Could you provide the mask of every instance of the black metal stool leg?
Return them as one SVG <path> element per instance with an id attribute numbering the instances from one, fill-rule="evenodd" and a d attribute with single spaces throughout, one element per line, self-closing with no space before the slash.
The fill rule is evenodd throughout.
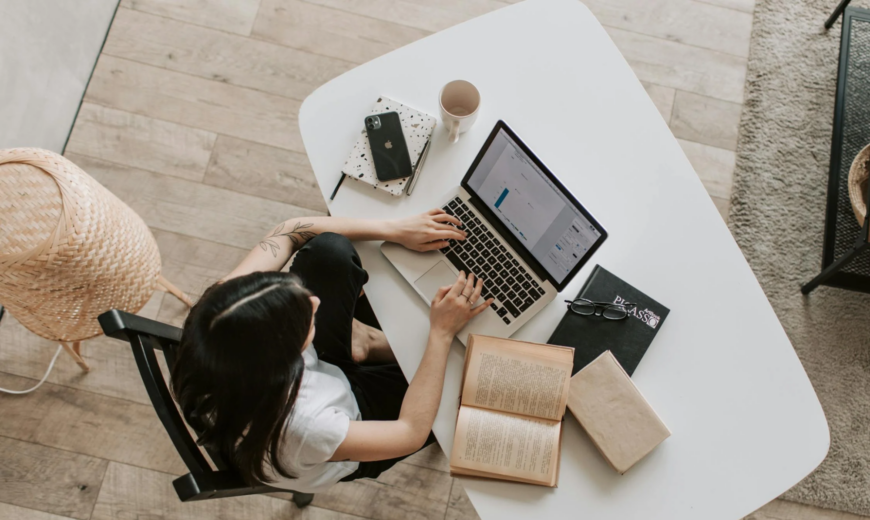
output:
<path id="1" fill-rule="evenodd" d="M 843 12 L 850 2 L 852 0 L 841 0 L 840 2 L 833 12 L 827 20 L 824 25 L 825 29 L 830 29 Z"/>
<path id="2" fill-rule="evenodd" d="M 856 256 L 865 250 L 870 244 L 866 242 L 860 244 L 856 244 L 854 248 L 826 268 L 818 275 L 805 285 L 801 287 L 801 292 L 805 295 L 809 293 L 832 276 Z"/>
<path id="3" fill-rule="evenodd" d="M 292 500 L 295 505 L 300 508 L 303 508 L 309 505 L 313 500 L 315 494 L 294 492 L 293 495 Z"/>

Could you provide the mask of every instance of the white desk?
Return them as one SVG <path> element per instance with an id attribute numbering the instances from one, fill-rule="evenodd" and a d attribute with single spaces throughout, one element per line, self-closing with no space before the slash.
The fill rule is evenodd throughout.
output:
<path id="1" fill-rule="evenodd" d="M 573 0 L 529 0 L 443 31 L 355 69 L 321 87 L 304 101 L 300 115 L 301 134 L 324 197 L 330 195 L 371 104 L 382 94 L 437 115 L 437 93 L 443 84 L 458 77 L 472 81 L 482 91 L 482 113 L 476 125 L 453 146 L 439 126 L 424 171 L 412 197 L 395 198 L 359 183 L 345 182 L 329 209 L 338 216 L 390 218 L 430 209 L 448 188 L 457 185 L 497 119 L 504 119 L 608 230 L 610 237 L 562 294 L 572 298 L 597 262 L 667 305 L 672 312 L 632 378 L 674 434 L 623 477 L 616 474 L 601 457 L 572 417 L 566 418 L 559 489 L 496 482 L 464 481 L 469 497 L 483 520 L 512 518 L 657 519 L 739 519 L 782 493 L 812 471 L 828 453 L 829 434 L 823 411 L 796 354 L 754 276 L 681 149 L 621 54 L 586 6 Z M 365 289 L 406 376 L 412 378 L 425 349 L 429 309 L 382 256 L 375 243 L 357 245 L 371 279 Z M 454 341 L 442 401 L 434 430 L 444 450 L 451 450 L 464 348 Z M 517 333 L 518 338 L 545 342 L 566 310 L 559 298 Z"/>

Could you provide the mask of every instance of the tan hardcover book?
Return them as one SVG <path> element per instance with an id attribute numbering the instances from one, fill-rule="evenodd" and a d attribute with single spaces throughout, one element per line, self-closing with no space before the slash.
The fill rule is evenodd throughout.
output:
<path id="1" fill-rule="evenodd" d="M 573 364 L 573 348 L 554 346 L 471 334 L 468 339 L 457 423 L 450 463 L 451 475 L 485 477 L 555 487 L 558 482 L 561 442 L 562 421 L 566 408 Z"/>
<path id="2" fill-rule="evenodd" d="M 610 351 L 606 351 L 575 375 L 571 381 L 567 406 L 605 458 L 618 473 L 623 474 L 668 437 L 670 432 L 651 407 Z"/>

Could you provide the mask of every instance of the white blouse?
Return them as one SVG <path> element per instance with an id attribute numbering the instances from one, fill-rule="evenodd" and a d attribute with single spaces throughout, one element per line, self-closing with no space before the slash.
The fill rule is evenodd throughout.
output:
<path id="1" fill-rule="evenodd" d="M 315 493 L 324 491 L 358 468 L 359 462 L 328 462 L 338 447 L 346 438 L 350 421 L 362 419 L 359 408 L 347 377 L 336 365 L 320 361 L 312 344 L 303 351 L 304 371 L 298 395 L 292 412 L 285 426 L 280 445 L 280 459 L 288 472 L 299 478 L 287 479 L 273 470 L 267 460 L 265 471 L 277 481 L 268 484 L 279 488 L 308 493 Z"/>

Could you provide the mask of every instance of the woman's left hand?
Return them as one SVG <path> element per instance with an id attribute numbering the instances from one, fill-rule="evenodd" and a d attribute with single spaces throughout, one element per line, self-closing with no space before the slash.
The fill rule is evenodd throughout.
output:
<path id="1" fill-rule="evenodd" d="M 402 245 L 409 249 L 416 251 L 430 251 L 445 248 L 449 239 L 460 240 L 466 239 L 466 232 L 453 226 L 459 226 L 463 225 L 456 217 L 448 214 L 439 207 L 422 214 L 393 221 L 389 224 L 392 228 L 388 240 Z"/>

